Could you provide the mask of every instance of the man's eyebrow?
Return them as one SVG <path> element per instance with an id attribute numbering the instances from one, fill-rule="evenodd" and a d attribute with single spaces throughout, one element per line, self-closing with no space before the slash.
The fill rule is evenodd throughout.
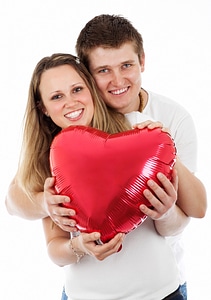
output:
<path id="1" fill-rule="evenodd" d="M 103 66 L 98 66 L 92 69 L 95 71 L 99 70 L 100 69 L 104 69 L 109 68 L 109 65 L 101 65 Z"/>
<path id="2" fill-rule="evenodd" d="M 122 64 L 133 63 L 136 61 L 132 59 L 127 60 L 120 63 Z"/>
<path id="3" fill-rule="evenodd" d="M 98 66 L 95 68 L 93 68 L 93 71 L 96 71 L 100 69 L 106 69 L 112 67 L 109 65 L 101 65 L 103 66 Z M 134 63 L 134 60 L 130 59 L 129 60 L 123 61 L 119 63 L 119 65 L 130 64 Z"/>

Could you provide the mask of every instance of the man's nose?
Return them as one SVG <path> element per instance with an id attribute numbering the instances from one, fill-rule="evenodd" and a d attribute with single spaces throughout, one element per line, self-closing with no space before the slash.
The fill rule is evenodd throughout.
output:
<path id="1" fill-rule="evenodd" d="M 123 76 L 119 70 L 115 70 L 117 71 L 113 71 L 112 75 L 112 79 L 111 81 L 113 85 L 118 87 L 123 85 L 124 80 Z"/>

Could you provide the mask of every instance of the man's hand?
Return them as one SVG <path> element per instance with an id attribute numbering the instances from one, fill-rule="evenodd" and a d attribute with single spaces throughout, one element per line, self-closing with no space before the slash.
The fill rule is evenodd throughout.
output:
<path id="1" fill-rule="evenodd" d="M 71 201 L 69 197 L 65 196 L 57 195 L 54 188 L 55 181 L 56 180 L 52 177 L 46 179 L 44 186 L 44 205 L 45 209 L 55 224 L 56 224 L 62 229 L 65 231 L 72 232 L 77 230 L 75 220 L 70 218 L 75 216 L 75 211 L 72 209 L 66 208 L 61 206 L 62 203 Z"/>
<path id="2" fill-rule="evenodd" d="M 140 123 L 138 123 L 134 125 L 133 126 L 134 130 L 135 128 L 142 129 L 147 128 L 151 130 L 156 129 L 154 128 L 159 128 L 164 132 L 166 132 L 170 134 L 170 132 L 168 128 L 163 127 L 163 125 L 161 122 L 157 121 L 154 121 L 148 120 Z"/>
<path id="3" fill-rule="evenodd" d="M 172 181 L 169 180 L 164 174 L 160 173 L 157 174 L 157 177 L 161 184 L 161 186 L 160 186 L 155 182 L 153 180 L 149 180 L 147 184 L 150 189 L 145 189 L 143 193 L 146 198 L 151 204 L 153 207 L 153 209 L 148 208 L 146 205 L 140 205 L 140 210 L 145 214 L 154 220 L 158 220 L 162 218 L 167 217 L 173 208 L 176 202 L 177 198 L 178 182 L 178 178 L 177 173 L 175 169 L 173 169 L 172 176 Z"/>
<path id="4" fill-rule="evenodd" d="M 166 176 L 162 173 L 158 173 L 157 176 L 160 182 L 162 187 L 161 188 L 158 184 L 151 180 L 148 181 L 148 185 L 151 191 L 147 189 L 143 192 L 145 196 L 152 205 L 154 209 L 151 209 L 142 204 L 140 207 L 141 211 L 143 212 L 154 220 L 155 227 L 158 233 L 163 236 L 171 236 L 176 235 L 181 233 L 187 225 L 191 219 L 176 205 L 177 198 L 178 184 L 178 179 L 177 172 L 174 168 L 172 175 L 172 181 L 168 180 Z"/>

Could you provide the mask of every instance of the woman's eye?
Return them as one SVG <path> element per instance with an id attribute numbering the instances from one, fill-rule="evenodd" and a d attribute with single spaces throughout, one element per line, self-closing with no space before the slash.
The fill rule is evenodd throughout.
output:
<path id="1" fill-rule="evenodd" d="M 54 95 L 52 98 L 52 100 L 57 100 L 61 98 L 63 96 L 59 95 Z"/>
<path id="2" fill-rule="evenodd" d="M 81 87 L 76 87 L 73 91 L 73 93 L 77 93 L 81 91 L 83 88 Z"/>

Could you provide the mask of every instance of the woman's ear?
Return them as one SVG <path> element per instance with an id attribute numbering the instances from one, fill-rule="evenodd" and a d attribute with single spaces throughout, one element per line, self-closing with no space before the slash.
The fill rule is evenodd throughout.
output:
<path id="1" fill-rule="evenodd" d="M 46 109 L 41 102 L 42 101 L 37 101 L 36 106 L 37 104 L 37 108 L 41 111 L 42 111 L 42 113 L 46 115 L 48 118 L 49 116 L 49 115 Z"/>
<path id="2" fill-rule="evenodd" d="M 41 109 L 43 113 L 44 114 L 48 117 L 49 117 L 49 113 L 47 111 L 45 107 L 44 107 Z"/>
<path id="3" fill-rule="evenodd" d="M 44 111 L 43 109 L 43 113 L 48 117 L 50 116 L 48 112 L 46 110 Z"/>

